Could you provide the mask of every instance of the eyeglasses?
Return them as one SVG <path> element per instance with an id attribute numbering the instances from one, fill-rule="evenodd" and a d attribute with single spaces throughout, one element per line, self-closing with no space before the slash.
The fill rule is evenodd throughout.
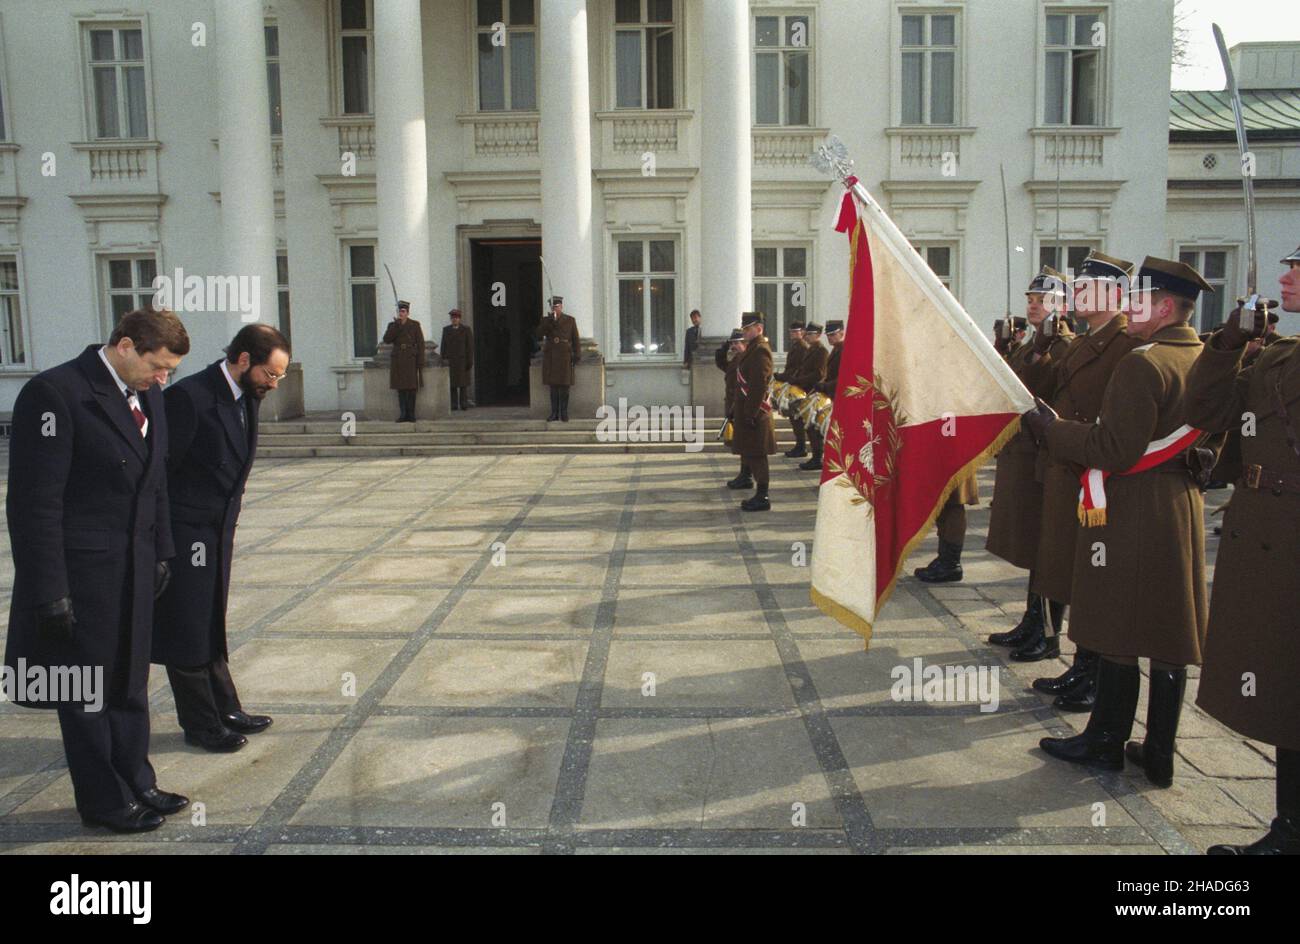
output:
<path id="1" fill-rule="evenodd" d="M 269 383 L 277 383 L 287 376 L 287 372 L 278 374 L 274 373 L 265 365 L 258 365 L 263 371 L 266 378 Z"/>

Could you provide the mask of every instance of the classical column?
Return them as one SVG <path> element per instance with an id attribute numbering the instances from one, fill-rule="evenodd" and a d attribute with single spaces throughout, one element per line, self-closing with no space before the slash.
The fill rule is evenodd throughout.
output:
<path id="1" fill-rule="evenodd" d="M 265 56 L 263 0 L 223 0 L 215 5 L 219 112 L 220 219 L 223 266 L 222 276 L 255 277 L 260 288 L 256 295 L 257 318 L 234 311 L 227 312 L 227 340 L 246 319 L 277 323 L 275 219 L 268 89 Z"/>
<path id="2" fill-rule="evenodd" d="M 714 338 L 727 336 L 739 323 L 740 312 L 752 307 L 751 175 L 752 147 L 749 54 L 748 0 L 710 0 L 700 6 L 703 21 L 702 90 L 700 113 L 701 150 L 702 336 Z"/>
<path id="3" fill-rule="evenodd" d="M 541 4 L 540 35 L 545 45 L 539 63 L 542 248 L 554 293 L 564 296 L 565 311 L 575 318 L 582 338 L 591 339 L 595 332 L 592 214 L 592 184 L 587 14 L 585 0 L 548 0 Z"/>
<path id="4" fill-rule="evenodd" d="M 377 221 L 379 236 L 377 272 L 380 282 L 380 332 L 395 313 L 384 265 L 389 265 L 399 296 L 411 302 L 411 315 L 421 323 L 429 339 L 435 323 L 430 278 L 430 250 L 427 149 L 420 0 L 386 0 L 374 4 L 375 76 L 374 100 Z M 456 299 L 450 297 L 442 308 L 450 308 Z"/>

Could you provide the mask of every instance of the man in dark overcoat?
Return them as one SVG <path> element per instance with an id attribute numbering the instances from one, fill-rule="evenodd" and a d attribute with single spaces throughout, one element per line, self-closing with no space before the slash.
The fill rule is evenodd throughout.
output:
<path id="1" fill-rule="evenodd" d="M 173 538 L 178 549 L 170 585 L 155 607 L 152 661 L 166 666 L 176 705 L 178 719 L 187 743 L 215 752 L 231 752 L 245 746 L 245 734 L 260 732 L 272 723 L 270 717 L 244 713 L 228 665 L 226 614 L 235 535 L 245 487 L 257 449 L 259 404 L 283 377 L 290 361 L 289 341 L 269 324 L 249 324 L 239 330 L 222 359 L 168 389 L 164 398 L 170 434 L 167 468 Z"/>
<path id="2" fill-rule="evenodd" d="M 744 312 L 742 316 L 741 329 L 746 341 L 746 349 L 736 360 L 735 382 L 729 408 L 733 423 L 732 450 L 750 470 L 755 482 L 755 495 L 740 504 L 743 511 L 770 511 L 769 486 L 769 456 L 777 451 L 776 440 L 768 391 L 773 371 L 773 361 L 770 347 L 764 335 L 764 315 L 758 312 Z"/>
<path id="3" fill-rule="evenodd" d="M 410 303 L 400 299 L 397 304 L 397 316 L 388 324 L 382 342 L 392 345 L 390 367 L 390 389 L 397 391 L 399 399 L 399 415 L 397 422 L 416 423 L 415 407 L 418 391 L 422 386 L 422 371 L 425 355 L 425 339 L 419 321 L 410 317 Z"/>
<path id="4" fill-rule="evenodd" d="M 575 320 L 563 311 L 563 297 L 554 295 L 549 313 L 542 320 L 535 332 L 542 342 L 542 382 L 550 388 L 551 410 L 548 420 L 568 422 L 569 391 L 575 380 L 575 369 L 581 355 L 581 346 L 579 332 Z"/>
<path id="5" fill-rule="evenodd" d="M 179 319 L 170 311 L 144 309 L 125 314 L 105 345 L 90 345 L 75 359 L 37 374 L 20 391 L 13 410 L 6 509 L 15 571 L 4 663 L 15 678 L 75 669 L 95 680 L 97 692 L 33 691 L 6 694 L 24 706 L 57 710 L 78 812 L 84 822 L 124 833 L 157 829 L 165 815 L 185 808 L 188 798 L 159 790 L 148 756 L 149 730 L 148 679 L 154 600 L 169 578 L 167 560 L 174 556 L 165 471 L 168 429 L 161 387 L 189 350 L 189 337 Z"/>

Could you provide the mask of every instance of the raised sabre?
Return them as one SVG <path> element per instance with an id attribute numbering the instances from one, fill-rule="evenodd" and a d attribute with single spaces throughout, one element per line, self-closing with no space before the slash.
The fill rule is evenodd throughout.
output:
<path id="1" fill-rule="evenodd" d="M 1216 23 L 1211 25 L 1224 70 L 1228 92 L 1234 116 L 1236 139 L 1238 145 L 1246 214 L 1247 233 L 1246 248 L 1247 255 L 1246 298 L 1237 300 L 1244 309 L 1267 313 L 1268 308 L 1277 304 L 1260 297 L 1257 290 L 1257 250 L 1253 182 L 1253 168 L 1248 165 L 1249 152 L 1240 94 L 1222 30 Z"/>

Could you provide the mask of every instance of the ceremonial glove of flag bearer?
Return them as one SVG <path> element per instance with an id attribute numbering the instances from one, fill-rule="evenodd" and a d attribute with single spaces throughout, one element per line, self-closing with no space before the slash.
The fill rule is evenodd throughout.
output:
<path id="1" fill-rule="evenodd" d="M 1262 338 L 1267 328 L 1268 318 L 1266 310 L 1252 310 L 1244 311 L 1240 305 L 1231 312 L 1219 333 L 1218 346 L 1226 350 L 1236 350 L 1243 347 L 1252 340 Z"/>
<path id="2" fill-rule="evenodd" d="M 1022 426 L 1027 429 L 1037 442 L 1041 442 L 1045 436 L 1048 429 L 1060 416 L 1048 405 L 1036 397 L 1035 401 L 1036 405 L 1034 409 L 1022 414 Z"/>
<path id="3" fill-rule="evenodd" d="M 1035 332 L 1033 343 L 1034 352 L 1041 355 L 1047 353 L 1052 342 L 1059 333 L 1059 315 L 1048 315 Z"/>

